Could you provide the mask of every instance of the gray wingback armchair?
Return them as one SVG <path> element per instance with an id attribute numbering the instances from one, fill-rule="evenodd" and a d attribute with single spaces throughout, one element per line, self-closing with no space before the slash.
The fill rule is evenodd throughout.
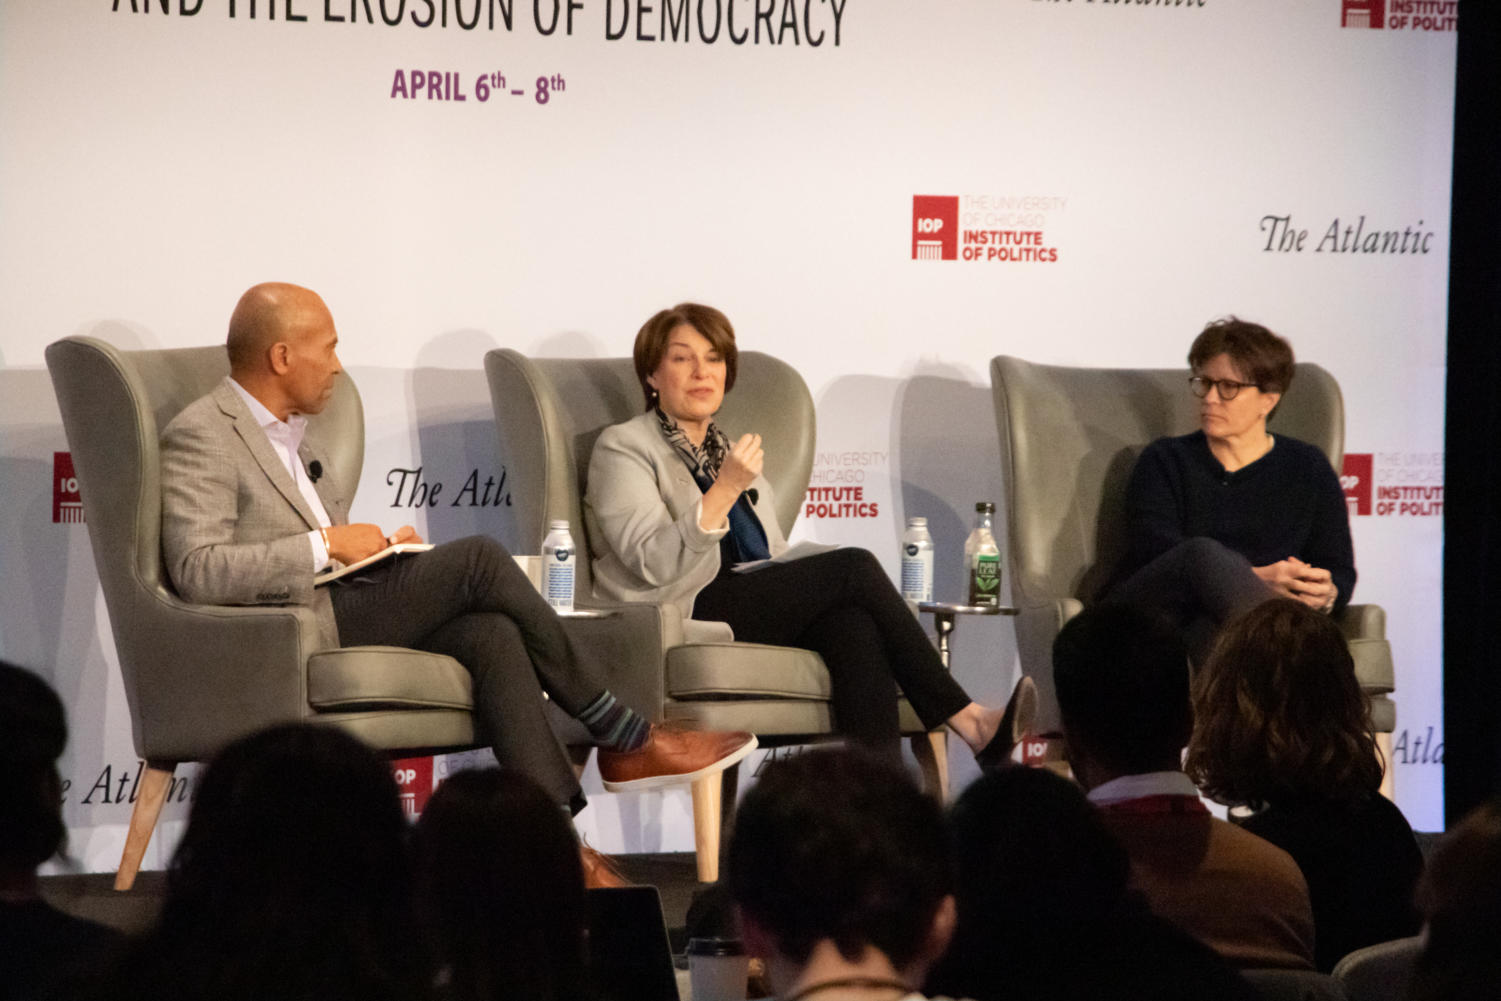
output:
<path id="1" fill-rule="evenodd" d="M 552 519 L 567 520 L 581 555 L 575 571 L 578 604 L 594 604 L 589 541 L 581 507 L 590 455 L 601 431 L 642 412 L 641 394 L 631 359 L 533 359 L 507 348 L 489 351 L 485 358 L 501 456 L 511 478 L 516 551 L 535 551 Z M 661 620 L 662 647 L 636 668 L 657 686 L 646 712 L 700 729 L 748 730 L 765 746 L 807 743 L 832 734 L 829 674 L 820 657 L 807 650 L 735 642 L 728 624 L 683 619 L 674 605 L 653 606 Z M 753 428 L 763 435 L 767 456 L 764 474 L 774 487 L 779 523 L 790 531 L 805 495 L 813 462 L 815 427 L 814 403 L 802 378 L 788 364 L 762 353 L 741 351 L 735 391 L 727 395 L 719 418 L 731 428 Z M 729 794 L 721 793 L 718 778 L 694 789 L 699 875 L 705 881 L 715 879 L 722 804 L 733 803 L 734 772 Z M 928 733 L 903 699 L 900 720 L 933 792 L 946 793 L 946 747 L 942 732 Z"/>
<path id="2" fill-rule="evenodd" d="M 339 725 L 377 749 L 412 753 L 475 747 L 469 673 L 447 656 L 391 647 L 318 648 L 318 628 L 311 609 L 295 606 L 222 607 L 193 604 L 178 598 L 164 572 L 161 543 L 161 490 L 158 447 L 159 430 L 186 405 L 212 388 L 229 370 L 223 346 L 169 350 L 121 351 L 96 338 L 72 337 L 51 344 L 45 352 L 80 484 L 83 505 L 129 703 L 135 751 L 147 762 L 115 884 L 118 890 L 132 886 L 178 762 L 204 760 L 232 739 L 274 723 L 303 720 Z M 331 460 L 342 483 L 358 483 L 364 448 L 363 410 L 353 382 L 342 377 L 325 412 L 311 419 L 333 445 Z"/>
<path id="3" fill-rule="evenodd" d="M 1100 369 L 1040 365 L 1005 355 L 991 361 L 992 386 L 1007 504 L 1008 555 L 1014 604 L 1018 605 L 1017 640 L 1024 671 L 1037 679 L 1040 699 L 1039 731 L 1058 728 L 1057 705 L 1052 683 L 1051 645 L 1059 629 L 1095 596 L 1125 549 L 1124 495 L 1129 474 L 1142 448 L 1160 436 L 1186 433 L 1197 426 L 1197 401 L 1188 391 L 1184 369 Z M 1270 429 L 1317 445 L 1338 471 L 1342 459 L 1344 424 L 1342 395 L 1334 378 L 1317 364 L 1299 363 L 1292 385 L 1268 423 Z M 1394 671 L 1382 607 L 1350 604 L 1340 616 L 1385 758 L 1390 761 L 1390 735 L 1395 726 Z"/>

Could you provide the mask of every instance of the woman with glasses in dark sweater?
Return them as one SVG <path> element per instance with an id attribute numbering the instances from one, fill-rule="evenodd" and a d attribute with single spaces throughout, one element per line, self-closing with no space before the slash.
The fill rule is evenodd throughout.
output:
<path id="1" fill-rule="evenodd" d="M 1142 451 L 1126 489 L 1127 551 L 1104 595 L 1105 599 L 1149 606 L 1179 622 L 1195 663 L 1202 663 L 1218 628 L 1232 617 L 1272 597 L 1288 597 L 1321 612 L 1334 612 L 1347 605 L 1357 579 L 1344 492 L 1327 457 L 1315 446 L 1267 431 L 1267 419 L 1291 385 L 1295 364 L 1290 344 L 1263 326 L 1231 317 L 1210 323 L 1194 341 L 1187 356 L 1193 373 L 1188 386 L 1200 400 L 1200 430 L 1184 436 L 1161 438 Z"/>

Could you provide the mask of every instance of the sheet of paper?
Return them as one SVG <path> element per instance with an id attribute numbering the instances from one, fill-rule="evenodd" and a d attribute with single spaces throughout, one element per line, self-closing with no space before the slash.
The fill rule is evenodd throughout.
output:
<path id="1" fill-rule="evenodd" d="M 424 552 L 432 549 L 434 545 L 425 543 L 401 543 L 386 548 L 358 562 L 334 569 L 326 570 L 314 576 L 314 587 L 324 585 L 390 557 L 410 553 Z"/>
<path id="2" fill-rule="evenodd" d="M 791 546 L 779 555 L 765 560 L 751 561 L 734 564 L 731 568 L 733 572 L 740 573 L 754 572 L 771 565 L 788 563 L 811 556 L 832 551 L 840 547 L 834 544 L 825 544 L 803 541 Z"/>

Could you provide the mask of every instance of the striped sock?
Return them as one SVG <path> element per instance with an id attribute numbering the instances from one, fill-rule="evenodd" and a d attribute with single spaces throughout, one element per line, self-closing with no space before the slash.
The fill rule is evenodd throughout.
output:
<path id="1" fill-rule="evenodd" d="M 599 746 L 615 751 L 631 751 L 642 747 L 647 741 L 651 725 L 645 718 L 621 703 L 606 689 L 576 717 L 584 724 Z"/>

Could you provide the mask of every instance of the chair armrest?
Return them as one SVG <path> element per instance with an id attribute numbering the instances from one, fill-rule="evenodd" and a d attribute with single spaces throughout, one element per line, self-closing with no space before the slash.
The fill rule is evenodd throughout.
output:
<path id="1" fill-rule="evenodd" d="M 664 669 L 664 608 L 669 608 L 675 617 L 678 613 L 676 607 L 639 603 L 624 603 L 612 605 L 594 605 L 594 609 L 614 613 L 602 618 L 563 618 L 563 627 L 581 661 L 598 671 L 604 684 L 620 701 L 653 721 L 661 721 L 665 696 Z"/>
<path id="2" fill-rule="evenodd" d="M 306 661 L 319 648 L 317 619 L 311 609 L 299 606 L 217 606 L 190 604 L 164 592 L 148 597 L 139 593 L 125 614 L 110 613 L 129 704 L 137 753 L 148 760 L 201 761 L 234 738 L 274 723 L 299 720 L 313 714 L 307 698 Z"/>
<path id="3" fill-rule="evenodd" d="M 690 619 L 683 621 L 682 627 L 683 639 L 681 645 L 706 644 L 719 644 L 735 642 L 733 630 L 729 623 L 720 621 Z"/>
<path id="4" fill-rule="evenodd" d="M 704 643 L 725 643 L 734 642 L 734 632 L 728 623 L 708 620 L 684 619 L 679 608 L 675 604 L 665 603 L 655 605 L 643 602 L 607 602 L 591 601 L 586 604 L 581 601 L 575 605 L 579 608 L 606 610 L 627 607 L 651 607 L 657 609 L 661 633 L 663 651 L 683 644 Z"/>
<path id="5" fill-rule="evenodd" d="M 1382 606 L 1371 604 L 1352 604 L 1345 607 L 1337 618 L 1337 622 L 1347 639 L 1385 639 L 1386 615 Z"/>
<path id="6" fill-rule="evenodd" d="M 666 698 L 665 656 L 666 650 L 689 643 L 733 642 L 733 633 L 727 623 L 684 621 L 678 606 L 671 604 L 593 602 L 576 606 L 582 609 L 614 612 L 606 618 L 563 618 L 564 628 L 580 657 L 595 666 L 602 674 L 605 684 L 622 702 L 656 722 L 662 720 Z"/>

